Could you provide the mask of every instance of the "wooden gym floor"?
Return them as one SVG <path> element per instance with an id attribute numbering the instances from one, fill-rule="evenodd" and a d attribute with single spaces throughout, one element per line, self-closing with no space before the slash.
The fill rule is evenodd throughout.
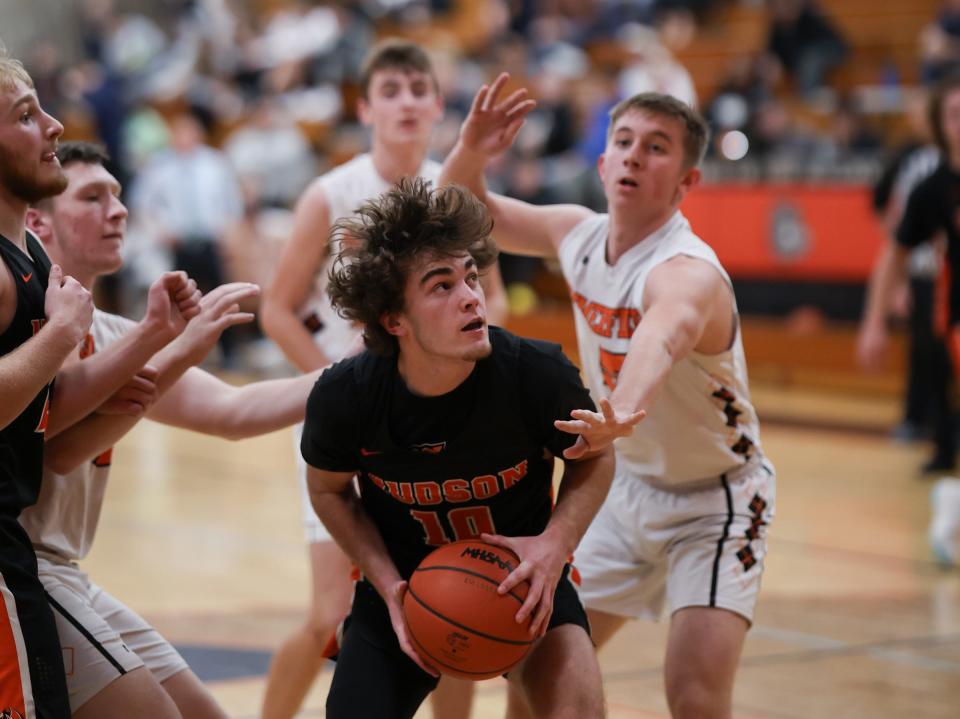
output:
<path id="1" fill-rule="evenodd" d="M 761 417 L 763 446 L 778 469 L 777 515 L 771 530 L 770 552 L 755 624 L 748 637 L 735 694 L 736 717 L 790 719 L 861 717 L 955 718 L 960 715 L 960 571 L 944 571 L 931 561 L 925 539 L 930 481 L 915 473 L 927 454 L 923 447 L 892 444 L 885 430 L 897 420 L 897 401 L 893 396 L 855 395 L 761 381 L 753 389 Z M 308 572 L 289 430 L 234 444 L 144 422 L 115 450 L 113 476 L 95 548 L 83 566 L 96 581 L 144 615 L 182 650 L 233 718 L 258 717 L 268 654 L 299 621 L 307 602 Z M 661 681 L 665 625 L 633 621 L 600 654 L 611 718 L 667 717 Z M 479 684 L 473 718 L 502 718 L 503 682 L 498 679 Z M 301 716 L 321 718 L 330 671 L 324 670 Z"/>

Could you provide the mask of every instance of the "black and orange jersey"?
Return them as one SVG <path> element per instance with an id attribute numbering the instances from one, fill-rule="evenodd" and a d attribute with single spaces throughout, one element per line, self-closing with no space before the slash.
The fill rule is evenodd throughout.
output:
<path id="1" fill-rule="evenodd" d="M 438 397 L 414 396 L 397 372 L 397 358 L 365 353 L 336 364 L 319 378 L 308 401 L 301 451 L 309 465 L 330 471 L 358 473 L 361 503 L 378 528 L 401 575 L 406 578 L 433 547 L 486 532 L 512 536 L 532 536 L 542 532 L 550 518 L 553 460 L 577 439 L 554 428 L 554 419 L 568 419 L 573 408 L 595 409 L 576 368 L 554 344 L 520 338 L 497 328 L 491 328 L 492 355 L 478 361 L 472 375 L 453 391 Z"/>
<path id="2" fill-rule="evenodd" d="M 11 423 L 0 430 L 0 514 L 16 517 L 23 508 L 36 502 L 42 475 L 44 436 L 51 383 L 43 388 L 20 415 Z M 50 262 L 40 244 L 31 234 L 27 232 L 27 245 L 29 257 L 5 237 L 0 236 L 0 256 L 11 272 L 16 289 L 17 306 L 12 322 L 0 336 L 0 355 L 6 355 L 25 343 L 39 331 L 45 320 L 45 295 L 50 267 Z"/>

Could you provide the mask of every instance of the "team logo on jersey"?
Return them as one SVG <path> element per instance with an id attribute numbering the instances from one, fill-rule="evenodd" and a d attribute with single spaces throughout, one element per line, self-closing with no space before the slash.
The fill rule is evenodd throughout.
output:
<path id="1" fill-rule="evenodd" d="M 626 353 L 616 353 L 600 348 L 599 351 L 599 361 L 603 382 L 612 392 L 616 387 L 619 375 L 626 357 Z"/>
<path id="2" fill-rule="evenodd" d="M 412 445 L 410 450 L 425 454 L 439 454 L 446 448 L 446 443 L 444 440 L 443 442 L 427 443 Z"/>
<path id="3" fill-rule="evenodd" d="M 361 447 L 359 451 L 360 451 L 361 456 L 366 457 L 378 455 L 382 454 L 382 451 L 376 450 L 372 450 Z"/>
<path id="4" fill-rule="evenodd" d="M 629 339 L 641 320 L 641 314 L 639 310 L 632 308 L 611 308 L 590 300 L 577 292 L 571 292 L 572 302 L 578 307 L 593 332 L 604 337 L 616 337 L 620 339 Z"/>
<path id="5" fill-rule="evenodd" d="M 26 274 L 21 274 L 21 277 L 24 283 L 28 283 L 34 274 L 31 272 Z"/>

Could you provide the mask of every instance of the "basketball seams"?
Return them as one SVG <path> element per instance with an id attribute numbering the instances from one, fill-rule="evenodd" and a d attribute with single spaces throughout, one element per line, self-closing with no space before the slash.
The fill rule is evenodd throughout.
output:
<path id="1" fill-rule="evenodd" d="M 433 609 L 424 602 L 416 593 L 413 589 L 408 586 L 407 593 L 424 609 L 431 614 L 453 626 L 482 638 L 501 643 L 517 646 L 525 646 L 533 644 L 533 640 L 512 640 L 494 636 L 483 632 L 455 621 Z"/>
<path id="2" fill-rule="evenodd" d="M 447 565 L 435 565 L 428 567 L 420 567 L 415 570 L 414 573 L 438 570 L 447 570 L 466 574 L 478 578 L 482 579 L 487 582 L 498 586 L 501 582 L 481 573 L 459 567 Z M 516 594 L 514 590 L 511 590 L 506 594 L 514 598 L 521 606 L 526 599 Z"/>
<path id="3" fill-rule="evenodd" d="M 411 629 L 411 635 L 419 650 L 430 659 L 431 663 L 444 667 L 461 675 L 469 675 L 477 677 L 478 680 L 501 675 L 514 667 L 518 661 L 514 661 L 500 668 L 482 671 L 471 671 L 460 668 L 442 661 L 430 653 L 417 638 Z"/>

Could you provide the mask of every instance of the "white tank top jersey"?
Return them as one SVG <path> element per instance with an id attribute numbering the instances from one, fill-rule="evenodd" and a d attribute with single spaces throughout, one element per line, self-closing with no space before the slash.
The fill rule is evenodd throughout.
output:
<path id="1" fill-rule="evenodd" d="M 617 458 L 628 474 L 656 485 L 669 487 L 711 479 L 739 467 L 760 453 L 758 420 L 749 395 L 746 367 L 738 321 L 736 335 L 730 349 L 714 356 L 693 352 L 673 366 L 649 413 L 630 437 L 616 440 Z M 662 227 L 629 250 L 611 267 L 605 259 L 610 217 L 604 213 L 580 222 L 562 241 L 558 250 L 562 269 L 571 290 L 577 335 L 583 369 L 595 398 L 608 397 L 614 389 L 633 333 L 642 317 L 642 300 L 646 279 L 653 268 L 679 254 L 697 258 L 713 265 L 729 284 L 730 280 L 713 250 L 693 233 L 687 220 L 678 210 Z"/>
<path id="2" fill-rule="evenodd" d="M 318 180 L 327 201 L 331 225 L 339 219 L 353 215 L 358 208 L 367 201 L 374 199 L 391 188 L 391 184 L 379 176 L 370 153 L 363 153 L 321 176 Z M 336 254 L 331 253 L 317 275 L 314 288 L 301 313 L 304 318 L 315 315 L 319 328 L 314 333 L 314 340 L 330 361 L 338 361 L 346 354 L 357 334 L 357 329 L 349 322 L 340 317 L 331 306 L 327 295 L 328 275 Z M 428 159 L 424 161 L 419 171 L 419 176 L 436 184 L 441 172 L 441 165 Z"/>
<path id="3" fill-rule="evenodd" d="M 45 468 L 38 502 L 21 513 L 20 520 L 37 551 L 55 555 L 69 561 L 78 561 L 86 556 L 92 545 L 104 499 L 111 460 L 112 448 L 92 460 L 84 463 L 66 475 L 59 475 Z M 132 320 L 95 310 L 91 330 L 81 350 L 81 357 L 85 357 L 108 346 L 119 339 L 136 325 Z"/>

